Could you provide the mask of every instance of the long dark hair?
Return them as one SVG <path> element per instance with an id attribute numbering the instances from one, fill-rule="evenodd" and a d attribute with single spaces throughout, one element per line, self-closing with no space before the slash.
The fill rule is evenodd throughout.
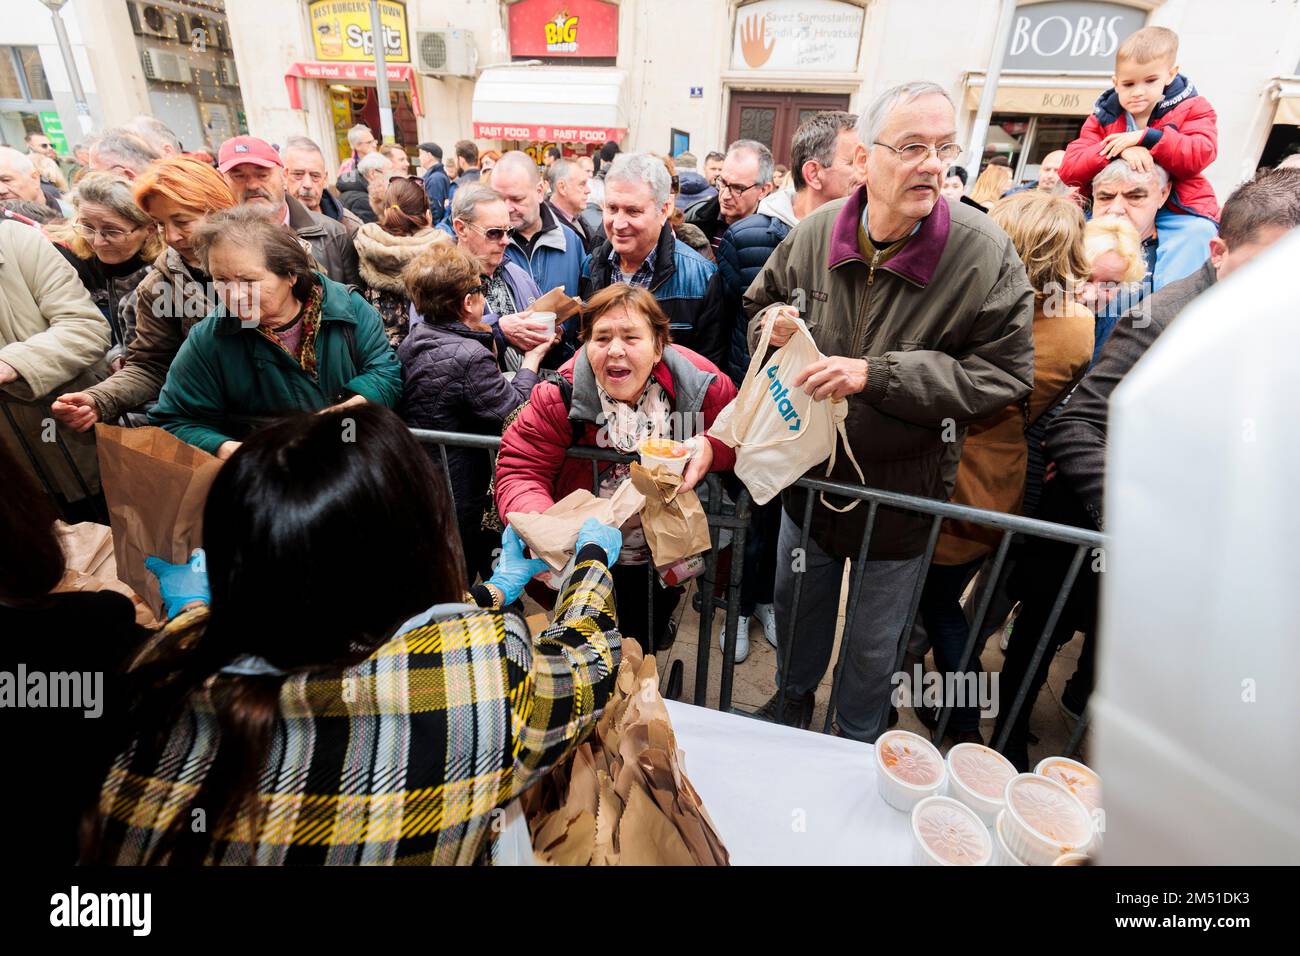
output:
<path id="1" fill-rule="evenodd" d="M 37 603 L 45 599 L 61 580 L 65 569 L 65 557 L 54 527 L 57 516 L 52 503 L 6 442 L 0 440 L 0 487 L 4 488 L 5 504 L 0 510 L 0 603 L 19 605 Z"/>
<path id="2" fill-rule="evenodd" d="M 283 674 L 264 676 L 224 676 L 209 688 L 220 734 L 216 755 L 201 786 L 158 844 L 152 860 L 168 855 L 170 865 L 201 864 L 211 846 L 250 821 L 252 835 L 259 829 L 258 781 L 279 715 L 279 694 L 287 676 L 354 665 L 383 645 L 404 621 L 434 604 L 460 599 L 464 576 L 452 504 L 427 455 L 394 412 L 370 404 L 288 419 L 254 434 L 221 469 L 211 489 L 204 512 L 204 539 L 211 596 L 209 620 L 203 634 L 186 646 L 181 642 L 141 669 L 132 726 L 146 767 L 152 767 L 189 700 L 222 668 L 243 655 L 259 656 Z M 84 829 L 83 859 L 98 857 L 98 821 Z M 205 808 L 209 832 L 195 834 L 188 825 L 190 807 Z"/>

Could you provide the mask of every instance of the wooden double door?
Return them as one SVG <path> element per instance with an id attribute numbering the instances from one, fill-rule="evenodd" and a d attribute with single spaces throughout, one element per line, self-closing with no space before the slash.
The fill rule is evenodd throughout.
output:
<path id="1" fill-rule="evenodd" d="M 752 139 L 764 143 L 772 150 L 776 163 L 789 165 L 793 134 L 800 124 L 815 113 L 826 110 L 847 110 L 849 106 L 849 94 L 821 94 L 760 92 L 733 90 L 731 95 L 726 140 L 728 144 L 738 139 Z"/>

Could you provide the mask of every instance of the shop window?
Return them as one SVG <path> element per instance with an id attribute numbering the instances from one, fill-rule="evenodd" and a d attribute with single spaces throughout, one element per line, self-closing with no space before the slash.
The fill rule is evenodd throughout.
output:
<path id="1" fill-rule="evenodd" d="M 0 46 L 0 99 L 23 100 L 50 100 L 51 94 L 36 46 Z"/>
<path id="2" fill-rule="evenodd" d="M 17 47 L 18 58 L 25 76 L 30 98 L 36 100 L 51 100 L 51 92 L 40 60 L 38 48 L 34 47 Z"/>

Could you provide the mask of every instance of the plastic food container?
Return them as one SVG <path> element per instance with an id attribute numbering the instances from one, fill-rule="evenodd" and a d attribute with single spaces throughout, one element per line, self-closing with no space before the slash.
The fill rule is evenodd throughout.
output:
<path id="1" fill-rule="evenodd" d="M 692 446 L 686 443 L 663 438 L 650 438 L 642 441 L 638 449 L 642 465 L 649 469 L 659 466 L 676 475 L 682 475 L 693 451 Z"/>
<path id="2" fill-rule="evenodd" d="M 1076 852 L 1064 854 L 1053 862 L 1052 866 L 1083 866 L 1092 865 L 1093 861 L 1088 854 Z"/>
<path id="3" fill-rule="evenodd" d="M 1041 774 L 1018 774 L 1007 783 L 1005 798 L 1006 805 L 1003 826 L 1003 836 L 1010 851 L 1028 865 L 1050 865 L 1062 854 L 1074 851 L 1086 851 L 1092 841 L 1092 821 L 1083 803 L 1062 784 Z"/>
<path id="4" fill-rule="evenodd" d="M 556 312 L 544 311 L 533 312 L 530 318 L 532 322 L 539 322 L 546 323 L 549 328 L 549 334 L 552 338 L 556 332 L 557 317 Z"/>
<path id="5" fill-rule="evenodd" d="M 993 858 L 993 866 L 1024 866 L 1028 864 L 1021 860 L 1008 848 L 1004 835 L 1005 821 L 1008 814 L 1004 808 L 997 816 L 994 827 L 992 828 Z"/>
<path id="6" fill-rule="evenodd" d="M 1017 770 L 1009 760 L 991 748 L 975 743 L 961 743 L 952 747 L 947 754 L 948 781 L 948 793 L 976 813 L 986 827 L 993 827 L 998 814 L 1005 806 L 1004 797 L 1007 782 L 1017 774 Z"/>
<path id="7" fill-rule="evenodd" d="M 916 734 L 900 730 L 890 730 L 878 738 L 874 749 L 879 793 L 885 801 L 896 809 L 910 813 L 921 800 L 942 793 L 946 775 L 943 758 L 933 744 Z"/>
<path id="8" fill-rule="evenodd" d="M 993 844 L 987 828 L 971 809 L 953 798 L 945 796 L 932 796 L 918 802 L 911 813 L 912 832 L 914 837 L 914 861 L 916 865 L 941 866 L 988 866 L 993 853 Z"/>
<path id="9" fill-rule="evenodd" d="M 1093 824 L 1094 840 L 1093 849 L 1099 848 L 1102 840 L 1102 785 L 1099 775 L 1083 763 L 1064 757 L 1047 757 L 1040 761 L 1035 768 L 1034 772 L 1060 782 L 1080 800 L 1088 811 Z"/>

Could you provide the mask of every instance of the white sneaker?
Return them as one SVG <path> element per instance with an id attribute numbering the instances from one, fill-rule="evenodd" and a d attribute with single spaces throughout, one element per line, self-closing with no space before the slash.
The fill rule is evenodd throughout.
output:
<path id="1" fill-rule="evenodd" d="M 734 661 L 738 665 L 746 659 L 749 653 L 749 639 L 748 634 L 750 618 L 745 616 L 739 616 L 737 622 L 737 636 Z M 719 650 L 724 651 L 725 623 L 723 628 L 719 630 L 718 637 Z"/>
<path id="2" fill-rule="evenodd" d="M 767 641 L 774 649 L 778 649 L 777 629 L 773 604 L 756 604 L 754 616 L 758 618 L 762 626 L 764 636 Z"/>

